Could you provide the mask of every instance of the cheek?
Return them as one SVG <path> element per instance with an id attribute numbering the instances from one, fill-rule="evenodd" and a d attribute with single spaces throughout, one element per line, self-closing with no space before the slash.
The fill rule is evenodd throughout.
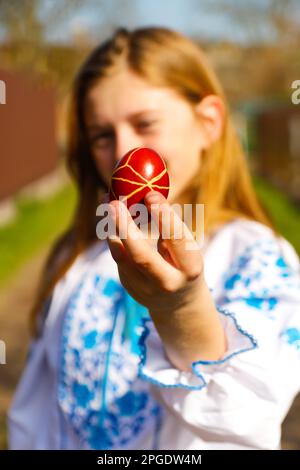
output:
<path id="1" fill-rule="evenodd" d="M 178 182 L 184 182 L 192 176 L 194 172 L 198 170 L 200 161 L 199 155 L 197 151 L 191 152 L 191 150 L 184 147 L 182 148 L 177 147 L 170 156 L 168 165 L 171 176 Z"/>
<path id="2" fill-rule="evenodd" d="M 181 129 L 166 139 L 161 147 L 161 153 L 165 158 L 168 169 L 173 177 L 178 178 L 183 178 L 188 175 L 197 170 L 200 162 L 200 151 L 198 143 L 193 135 L 191 135 L 191 132 L 187 133 Z"/>

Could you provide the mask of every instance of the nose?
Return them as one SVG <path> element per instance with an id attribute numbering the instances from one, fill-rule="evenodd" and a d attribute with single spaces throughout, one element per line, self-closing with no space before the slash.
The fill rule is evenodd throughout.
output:
<path id="1" fill-rule="evenodd" d="M 126 153 L 134 148 L 139 147 L 143 145 L 142 138 L 136 134 L 135 130 L 129 129 L 123 129 L 116 132 L 115 139 L 115 158 L 116 162 L 120 160 Z"/>

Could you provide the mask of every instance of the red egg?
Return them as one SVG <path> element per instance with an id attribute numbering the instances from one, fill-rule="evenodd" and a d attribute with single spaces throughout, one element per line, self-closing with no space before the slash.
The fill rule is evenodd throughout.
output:
<path id="1" fill-rule="evenodd" d="M 128 209 L 134 204 L 139 203 L 143 203 L 144 198 L 147 193 L 152 190 L 159 191 L 167 199 L 169 191 L 169 177 L 165 163 L 163 159 L 157 152 L 150 148 L 143 147 L 133 149 L 126 153 L 122 159 L 116 165 L 112 173 L 110 189 L 110 200 L 119 199 L 127 204 Z"/>

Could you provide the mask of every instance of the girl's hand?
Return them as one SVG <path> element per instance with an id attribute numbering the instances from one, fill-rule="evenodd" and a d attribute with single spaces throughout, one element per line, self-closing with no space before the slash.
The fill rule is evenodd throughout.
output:
<path id="1" fill-rule="evenodd" d="M 147 307 L 164 345 L 166 354 L 174 366 L 183 371 L 190 371 L 192 362 L 198 360 L 218 360 L 224 353 L 226 349 L 226 337 L 216 308 L 203 275 L 203 259 L 198 245 L 187 227 L 161 194 L 155 191 L 148 193 L 145 198 L 145 202 L 148 207 L 152 204 L 151 213 L 158 225 L 160 234 L 158 245 L 158 251 L 153 250 L 141 231 L 137 227 L 125 205 L 118 201 L 111 201 L 110 206 L 115 218 L 117 232 L 127 235 L 122 240 L 118 237 L 108 239 L 109 246 L 113 257 L 117 264 L 120 278 L 123 285 L 135 300 Z M 164 240 L 161 236 L 165 225 L 171 220 L 169 238 Z M 181 228 L 183 235 L 176 239 L 175 234 L 180 233 Z"/>
<path id="2" fill-rule="evenodd" d="M 145 202 L 158 227 L 160 235 L 158 242 L 158 251 L 152 249 L 148 241 L 133 220 L 127 207 L 118 200 L 110 202 L 111 216 L 115 220 L 117 234 L 122 233 L 127 237 L 121 240 L 118 236 L 114 239 L 109 237 L 108 242 L 112 255 L 118 266 L 120 280 L 131 296 L 148 308 L 152 312 L 160 312 L 164 313 L 173 312 L 199 298 L 203 281 L 203 261 L 200 249 L 188 228 L 180 218 L 162 194 L 156 191 L 150 191 L 145 198 Z M 163 234 L 169 234 L 169 239 L 162 238 Z"/>

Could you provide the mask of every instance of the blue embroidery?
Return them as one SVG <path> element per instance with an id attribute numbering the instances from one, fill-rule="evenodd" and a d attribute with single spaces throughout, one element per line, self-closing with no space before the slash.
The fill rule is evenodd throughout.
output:
<path id="1" fill-rule="evenodd" d="M 140 332 L 142 319 L 149 317 L 149 311 L 132 299 L 122 285 L 114 280 L 96 275 L 86 274 L 84 280 L 79 284 L 66 309 L 63 323 L 61 361 L 59 373 L 58 394 L 58 402 L 64 418 L 68 421 L 78 436 L 83 448 L 98 449 L 117 449 L 123 446 L 130 446 L 145 429 L 157 425 L 163 413 L 163 409 L 149 392 L 149 385 L 138 378 L 138 356 L 135 352 Z"/>
<path id="2" fill-rule="evenodd" d="M 227 304 L 233 301 L 243 301 L 247 305 L 268 314 L 271 319 L 275 318 L 272 313 L 280 303 L 280 298 L 285 297 L 287 289 L 299 288 L 299 279 L 288 265 L 280 252 L 280 247 L 276 240 L 267 238 L 258 241 L 253 244 L 248 246 L 244 251 L 231 265 L 228 270 L 223 276 L 223 284 L 225 292 L 222 299 L 222 303 Z M 282 280 L 289 277 L 289 284 Z"/>
<path id="3" fill-rule="evenodd" d="M 120 284 L 117 284 L 114 280 L 110 279 L 106 282 L 106 283 L 103 289 L 103 294 L 108 297 L 110 297 L 120 292 Z"/>
<path id="4" fill-rule="evenodd" d="M 126 394 L 116 401 L 116 405 L 117 405 L 121 414 L 125 415 L 129 415 L 137 413 L 140 409 L 144 408 L 148 399 L 148 397 L 146 393 L 135 394 L 131 391 L 128 391 Z"/>
<path id="5" fill-rule="evenodd" d="M 245 301 L 247 305 L 257 308 L 261 308 L 261 307 L 263 303 L 264 299 L 258 298 L 252 297 L 254 298 L 246 298 Z"/>
<path id="6" fill-rule="evenodd" d="M 290 327 L 282 332 L 280 336 L 284 338 L 287 342 L 289 344 L 295 347 L 296 347 L 297 350 L 300 350 L 300 331 L 298 328 L 294 327 Z"/>
<path id="7" fill-rule="evenodd" d="M 282 268 L 284 267 L 288 267 L 285 261 L 282 257 L 279 257 L 276 262 L 276 265 Z"/>
<path id="8" fill-rule="evenodd" d="M 79 406 L 82 407 L 86 407 L 89 402 L 94 398 L 94 392 L 93 394 L 87 386 L 88 385 L 82 385 L 77 382 L 74 382 L 73 385 L 73 390 L 72 390 L 74 394 L 77 398 Z"/>
<path id="9" fill-rule="evenodd" d="M 234 275 L 230 277 L 226 282 L 225 280 L 225 289 L 233 289 L 237 281 L 239 281 L 241 278 L 240 274 L 234 274 Z"/>
<path id="10" fill-rule="evenodd" d="M 138 344 L 139 338 L 139 334 L 137 331 L 137 325 L 139 325 L 142 317 L 149 318 L 149 314 L 147 309 L 143 306 L 139 304 L 124 290 L 124 302 L 126 311 L 126 315 L 124 328 L 122 338 L 122 342 L 126 338 L 130 338 L 131 352 L 135 354 L 139 354 L 139 349 Z"/>
<path id="11" fill-rule="evenodd" d="M 88 333 L 83 337 L 84 347 L 89 349 L 93 348 L 96 344 L 98 335 L 98 331 L 94 330 Z"/>

